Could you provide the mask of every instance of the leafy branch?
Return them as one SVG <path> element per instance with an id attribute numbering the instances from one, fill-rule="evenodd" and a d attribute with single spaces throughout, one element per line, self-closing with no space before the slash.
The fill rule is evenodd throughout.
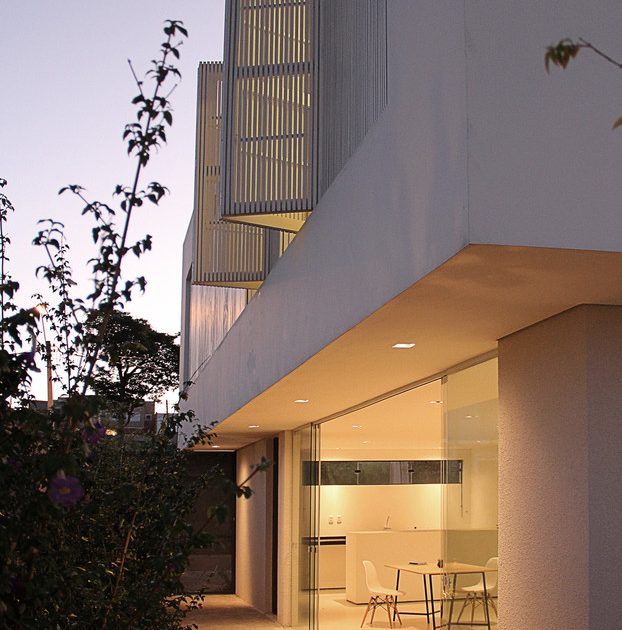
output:
<path id="1" fill-rule="evenodd" d="M 564 38 L 554 45 L 547 47 L 544 59 L 546 71 L 550 72 L 551 65 L 566 69 L 571 60 L 575 59 L 582 49 L 588 49 L 618 69 L 622 70 L 622 64 L 591 43 L 580 37 L 575 41 L 569 38 Z M 613 122 L 613 130 L 622 126 L 622 115 Z"/>

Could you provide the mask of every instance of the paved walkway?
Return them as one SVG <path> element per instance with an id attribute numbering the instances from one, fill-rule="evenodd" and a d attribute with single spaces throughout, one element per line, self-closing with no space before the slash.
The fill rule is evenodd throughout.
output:
<path id="1" fill-rule="evenodd" d="M 231 630 L 275 630 L 283 627 L 270 618 L 247 604 L 236 595 L 209 595 L 204 598 L 203 606 L 201 610 L 190 612 L 185 619 L 186 624 L 196 623 L 200 630 L 224 629 Z"/>

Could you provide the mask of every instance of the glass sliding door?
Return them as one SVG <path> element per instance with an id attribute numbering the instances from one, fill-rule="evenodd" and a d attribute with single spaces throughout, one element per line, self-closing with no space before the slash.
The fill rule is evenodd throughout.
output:
<path id="1" fill-rule="evenodd" d="M 497 359 L 492 359 L 447 376 L 443 380 L 443 456 L 445 472 L 442 506 L 443 538 L 443 558 L 445 562 L 458 562 L 484 566 L 489 559 L 497 556 L 498 514 L 498 374 Z M 475 622 L 484 621 L 483 606 L 472 607 L 471 602 L 459 601 L 467 595 L 461 588 L 478 582 L 482 574 L 457 576 L 457 601 L 454 607 L 454 622 L 464 605 L 461 622 L 468 621 L 473 611 Z M 487 574 L 490 585 L 496 583 L 496 574 Z M 496 625 L 496 615 L 491 606 L 491 621 Z M 445 606 L 444 616 L 448 618 L 449 606 Z M 450 464 L 460 468 L 450 471 Z M 445 588 L 447 597 L 451 589 Z"/>
<path id="2" fill-rule="evenodd" d="M 301 630 L 316 630 L 318 626 L 318 575 L 319 473 L 319 425 L 307 425 L 293 433 L 293 463 L 294 467 L 293 484 L 293 526 L 292 539 L 293 543 L 292 564 L 292 627 Z"/>

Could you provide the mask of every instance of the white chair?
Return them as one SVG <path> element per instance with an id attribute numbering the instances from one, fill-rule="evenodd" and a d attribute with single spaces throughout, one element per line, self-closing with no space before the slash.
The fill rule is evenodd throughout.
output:
<path id="1" fill-rule="evenodd" d="M 401 625 L 402 624 L 399 612 L 397 608 L 397 597 L 405 594 L 395 589 L 389 589 L 382 586 L 379 582 L 376 569 L 372 561 L 364 560 L 363 563 L 365 571 L 367 589 L 371 595 L 361 625 L 362 629 L 370 609 L 372 610 L 370 625 L 373 624 L 374 615 L 377 607 L 384 607 L 387 611 L 390 628 L 393 628 L 392 612 L 394 612 Z"/>
<path id="2" fill-rule="evenodd" d="M 460 591 L 466 593 L 466 597 L 457 619 L 458 623 L 467 605 L 471 604 L 471 624 L 473 623 L 475 608 L 479 605 L 484 603 L 484 587 L 483 578 L 480 578 L 479 583 L 469 586 L 461 587 Z M 497 608 L 493 596 L 497 593 L 498 571 L 486 573 L 486 589 L 489 607 L 497 614 Z M 485 567 L 493 569 L 498 569 L 498 557 L 492 557 L 487 561 Z"/>

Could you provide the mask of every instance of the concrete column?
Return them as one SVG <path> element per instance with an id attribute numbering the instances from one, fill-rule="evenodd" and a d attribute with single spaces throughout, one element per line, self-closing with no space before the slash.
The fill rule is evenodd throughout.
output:
<path id="1" fill-rule="evenodd" d="M 254 492 L 249 499 L 237 498 L 236 533 L 236 594 L 242 599 L 262 612 L 271 612 L 271 589 L 272 499 L 272 469 L 255 475 L 249 484 Z M 262 456 L 270 458 L 271 440 L 261 440 L 237 451 L 237 478 L 239 484 L 251 474 L 253 466 L 259 463 Z"/>
<path id="2" fill-rule="evenodd" d="M 622 391 L 622 306 L 580 306 L 506 337 L 499 342 L 499 524 L 500 581 L 499 586 L 500 630 L 557 630 L 619 627 L 622 611 L 619 570 L 622 553 Z"/>

